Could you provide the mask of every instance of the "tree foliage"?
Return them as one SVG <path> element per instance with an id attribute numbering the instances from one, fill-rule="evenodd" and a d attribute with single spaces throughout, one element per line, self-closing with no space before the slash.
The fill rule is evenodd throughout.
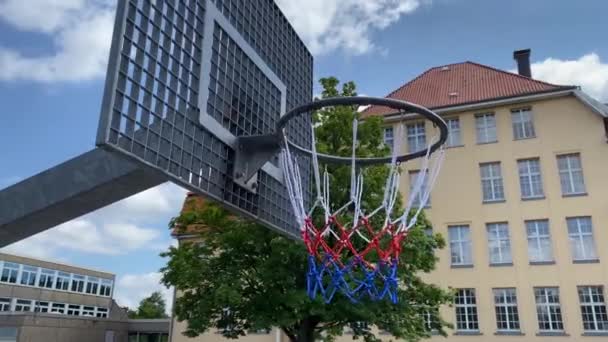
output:
<path id="1" fill-rule="evenodd" d="M 342 296 L 337 296 L 331 304 L 310 300 L 306 293 L 307 253 L 302 243 L 288 239 L 252 221 L 234 217 L 217 205 L 211 203 L 200 209 L 183 213 L 172 221 L 172 226 L 183 227 L 198 225 L 201 243 L 183 243 L 163 254 L 169 259 L 167 266 L 162 269 L 164 285 L 175 286 L 178 291 L 174 309 L 177 318 L 188 323 L 185 335 L 192 337 L 199 335 L 210 329 L 219 329 L 225 337 L 237 338 L 250 332 L 279 327 L 293 341 L 332 340 L 343 333 L 344 328 L 350 327 L 355 337 L 362 337 L 367 341 L 378 341 L 377 332 L 382 330 L 399 339 L 415 341 L 430 334 L 430 327 L 425 325 L 426 314 L 434 314 L 432 329 L 443 333 L 444 322 L 437 315 L 438 307 L 450 300 L 449 294 L 438 287 L 424 282 L 420 275 L 434 269 L 436 261 L 435 250 L 444 246 L 444 240 L 438 235 L 430 236 L 424 233 L 431 223 L 422 215 L 404 243 L 399 266 L 399 279 L 402 285 L 398 293 L 399 303 L 395 304 L 385 301 L 354 304 Z M 355 107 L 336 107 L 313 113 L 319 152 L 349 156 L 352 146 L 352 121 L 358 114 Z M 370 117 L 359 125 L 357 153 L 361 156 L 387 155 L 388 149 L 382 145 L 382 119 Z M 364 206 L 371 208 L 381 203 L 388 170 L 385 165 L 365 169 Z M 333 203 L 347 203 L 350 189 L 350 167 L 328 165 L 332 180 L 330 192 Z M 320 80 L 324 89 L 322 97 L 356 96 L 355 83 L 345 83 L 338 91 L 339 81 L 334 78 L 325 78 Z"/>
<path id="2" fill-rule="evenodd" d="M 152 319 L 167 318 L 166 309 L 166 305 L 165 301 L 160 292 L 156 291 L 149 296 L 141 300 L 138 307 L 136 311 L 130 310 L 128 312 L 129 318 L 136 319 Z"/>

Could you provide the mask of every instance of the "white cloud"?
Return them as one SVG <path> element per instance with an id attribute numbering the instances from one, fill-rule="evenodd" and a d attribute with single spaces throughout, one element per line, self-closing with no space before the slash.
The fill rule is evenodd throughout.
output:
<path id="1" fill-rule="evenodd" d="M 120 306 L 126 306 L 133 309 L 137 308 L 141 300 L 155 291 L 160 291 L 166 301 L 168 314 L 170 314 L 173 300 L 173 289 L 168 289 L 160 284 L 161 273 L 155 272 L 140 274 L 128 274 L 118 277 L 116 283 L 116 288 L 114 298 Z"/>
<path id="2" fill-rule="evenodd" d="M 531 65 L 533 77 L 537 79 L 543 80 L 551 83 L 567 85 L 580 85 L 585 92 L 599 100 L 604 102 L 608 102 L 608 63 L 603 63 L 600 59 L 599 55 L 595 53 L 589 53 L 575 60 L 564 60 L 552 58 L 545 59 L 544 61 L 534 63 Z"/>
<path id="3" fill-rule="evenodd" d="M 169 183 L 166 183 L 89 214 L 38 234 L 4 248 L 5 252 L 31 256 L 37 258 L 55 260 L 61 259 L 66 251 L 70 251 L 96 255 L 121 255 L 140 250 L 159 252 L 168 248 L 173 242 L 169 235 L 167 224 L 170 218 L 178 214 L 186 194 L 185 190 Z"/>
<path id="4" fill-rule="evenodd" d="M 31 80 L 39 82 L 70 81 L 90 80 L 104 75 L 106 68 L 114 20 L 114 7 L 106 0 L 0 0 L 0 18 L 17 29 L 24 31 L 43 33 L 52 39 L 55 51 L 47 55 L 37 56 L 30 56 L 6 46 L 0 46 L 0 80 Z"/>
<path id="5" fill-rule="evenodd" d="M 413 12 L 429 0 L 309 0 L 304 2 L 300 0 L 278 0 L 277 2 L 285 14 L 311 50 L 313 54 L 317 55 L 329 53 L 335 50 L 342 50 L 350 54 L 359 55 L 374 51 L 376 47 L 372 41 L 372 34 L 376 31 L 382 30 L 395 23 L 403 16 Z"/>

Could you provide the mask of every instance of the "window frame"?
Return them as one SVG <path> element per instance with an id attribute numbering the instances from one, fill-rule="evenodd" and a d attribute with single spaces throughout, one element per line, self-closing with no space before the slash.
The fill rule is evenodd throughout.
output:
<path id="1" fill-rule="evenodd" d="M 53 289 L 55 288 L 54 284 L 55 284 L 56 275 L 57 271 L 49 269 L 41 268 L 38 279 L 38 287 L 48 289 Z M 50 278 L 50 283 L 49 281 Z"/>
<path id="2" fill-rule="evenodd" d="M 479 164 L 480 169 L 480 173 L 482 193 L 482 199 L 483 203 L 504 202 L 506 197 L 503 179 L 502 171 L 501 162 L 486 162 Z M 490 187 L 492 196 L 486 196 L 487 194 L 485 190 L 484 182 L 489 182 Z M 484 176 L 484 170 L 490 175 Z M 500 194 L 503 196 L 498 196 Z"/>
<path id="3" fill-rule="evenodd" d="M 566 220 L 568 233 L 568 237 L 570 244 L 570 250 L 573 262 L 577 262 L 594 261 L 599 259 L 597 251 L 597 246 L 594 234 L 592 218 L 591 216 L 578 216 L 574 217 L 567 217 Z M 583 258 L 577 258 L 573 245 L 573 239 L 576 239 L 576 243 L 578 247 L 582 247 L 582 251 L 584 256 Z M 592 255 L 589 255 L 589 251 L 587 249 L 585 241 L 585 237 L 590 237 L 591 239 Z M 589 225 L 589 232 L 583 232 L 581 228 L 585 227 L 580 222 L 584 220 L 588 221 Z M 571 233 L 571 222 L 576 221 L 576 233 Z"/>
<path id="4" fill-rule="evenodd" d="M 20 269 L 20 265 L 17 263 L 4 261 L 2 267 L 2 271 L 0 274 L 0 282 L 4 283 L 13 284 L 18 284 Z M 11 279 L 15 279 L 12 282 Z M 5 277 L 6 275 L 6 280 L 4 279 Z"/>
<path id="5" fill-rule="evenodd" d="M 452 267 L 472 267 L 474 264 L 473 260 L 472 245 L 472 239 L 470 227 L 468 224 L 459 224 L 457 225 L 448 225 L 448 238 L 450 249 L 450 259 Z M 458 250 L 461 254 L 462 262 L 454 262 L 453 253 L 453 244 L 458 244 Z M 451 231 L 457 231 L 458 235 L 456 240 L 452 240 Z M 464 239 L 462 232 L 463 230 L 467 232 L 468 239 Z M 470 262 L 466 261 L 467 257 L 465 256 L 469 256 Z"/>
<path id="6" fill-rule="evenodd" d="M 69 291 L 70 288 L 71 274 L 67 272 L 59 271 L 58 271 L 55 278 L 55 284 L 54 288 L 57 290 L 64 291 Z"/>
<path id="7" fill-rule="evenodd" d="M 491 223 L 486 223 L 486 230 L 488 246 L 488 253 L 490 264 L 491 266 L 500 265 L 513 265 L 513 257 L 512 248 L 510 240 L 510 235 L 508 222 L 493 222 Z M 498 261 L 493 260 L 492 245 L 493 241 L 495 243 L 497 242 L 499 247 L 498 249 L 500 260 Z M 492 234 L 492 230 L 496 229 L 496 238 Z M 506 250 L 502 244 L 506 241 L 507 245 Z M 504 256 L 508 254 L 509 258 L 507 261 Z"/>
<path id="8" fill-rule="evenodd" d="M 474 288 L 460 288 L 456 289 L 456 293 L 454 297 L 454 305 L 456 317 L 455 322 L 455 330 L 459 332 L 479 332 L 480 325 L 479 322 L 479 313 L 477 308 L 476 291 Z M 459 316 L 464 316 L 465 321 L 460 323 Z M 457 303 L 457 298 L 463 298 L 463 303 Z M 464 315 L 460 314 L 458 309 L 463 309 Z M 476 318 L 471 321 L 469 320 L 469 316 Z M 463 323 L 466 328 L 461 328 L 460 325 Z M 465 295 L 460 295 L 462 291 Z M 469 294 L 465 293 L 469 290 Z M 472 297 L 472 301 L 470 300 Z"/>
<path id="9" fill-rule="evenodd" d="M 585 285 L 583 286 L 578 286 L 577 289 L 581 314 L 581 321 L 583 324 L 583 330 L 586 332 L 608 332 L 608 308 L 606 305 L 606 298 L 604 292 L 604 285 Z M 589 307 L 591 310 L 591 314 L 593 318 L 593 322 L 594 329 L 588 329 L 586 323 L 586 315 L 584 307 Z M 587 296 L 592 300 L 589 302 L 584 302 L 583 299 L 585 294 L 581 293 L 585 290 L 588 290 Z M 600 323 L 598 320 L 598 316 L 604 316 L 604 321 Z M 601 296 L 601 301 L 596 301 L 595 298 Z M 600 329 L 600 324 L 606 328 Z M 597 292 L 593 292 L 592 290 L 597 290 Z M 603 308 L 603 312 L 601 312 L 601 308 Z M 597 312 L 599 308 L 599 312 Z"/>
<path id="10" fill-rule="evenodd" d="M 415 122 L 406 124 L 406 129 L 408 149 L 408 153 L 413 153 L 421 151 L 427 149 L 426 130 L 426 126 L 424 121 L 420 122 Z M 423 146 L 418 146 L 421 144 Z"/>
<path id="11" fill-rule="evenodd" d="M 11 310 L 12 299 L 8 297 L 0 297 L 0 312 L 10 312 Z"/>
<path id="12" fill-rule="evenodd" d="M 534 121 L 534 116 L 531 107 L 526 107 L 524 108 L 511 109 L 511 116 L 513 135 L 514 140 L 523 140 L 536 138 L 536 131 Z M 526 121 L 524 120 L 523 113 L 527 113 L 527 119 L 529 120 L 530 126 L 529 128 L 530 132 L 526 128 Z M 520 125 L 521 131 L 523 134 L 522 136 L 518 136 L 516 125 Z M 519 117 L 516 122 L 516 117 L 519 113 Z"/>
<path id="13" fill-rule="evenodd" d="M 412 202 L 412 208 L 419 208 L 422 201 L 422 196 L 428 191 L 429 183 L 428 185 L 429 179 L 429 174 L 427 169 L 424 179 L 423 183 L 420 190 L 417 195 Z M 410 185 L 409 190 L 410 195 L 413 192 L 415 185 L 422 170 L 411 170 L 408 172 Z M 431 195 L 429 192 L 428 198 L 423 208 L 431 208 Z"/>
<path id="14" fill-rule="evenodd" d="M 394 130 L 393 126 L 388 126 L 383 128 L 383 142 L 392 152 L 394 148 Z M 390 137 L 386 136 L 389 135 L 386 133 L 390 132 Z"/>
<path id="15" fill-rule="evenodd" d="M 86 278 L 85 294 L 92 295 L 98 295 L 99 293 L 99 289 L 100 277 L 88 276 Z"/>
<path id="16" fill-rule="evenodd" d="M 19 285 L 35 287 L 37 283 L 38 279 L 38 275 L 40 271 L 40 267 L 32 266 L 23 264 L 21 268 L 21 273 Z M 33 274 L 33 279 L 32 277 Z"/>
<path id="17" fill-rule="evenodd" d="M 14 300 L 14 306 L 13 311 L 16 312 L 31 312 L 35 309 L 34 308 L 33 300 L 28 299 L 16 298 Z M 28 308 L 25 311 L 24 308 Z M 17 308 L 19 307 L 20 309 Z"/>
<path id="18" fill-rule="evenodd" d="M 579 196 L 587 194 L 587 188 L 585 180 L 583 167 L 582 162 L 581 153 L 567 153 L 565 154 L 560 154 L 556 156 L 559 177 L 560 179 L 560 188 L 563 196 Z M 581 191 L 575 191 L 576 186 L 574 181 L 576 172 L 580 172 L 580 177 L 582 189 Z M 578 159 L 579 168 L 572 166 L 572 159 L 574 158 Z M 560 161 L 564 159 L 565 157 L 567 168 L 562 170 Z M 567 182 L 570 189 L 564 189 L 564 177 L 567 177 Z"/>
<path id="19" fill-rule="evenodd" d="M 536 219 L 532 220 L 524 220 L 524 227 L 526 230 L 526 234 L 528 245 L 528 258 L 530 263 L 551 263 L 555 261 L 549 221 L 548 219 Z M 548 241 L 549 257 L 548 259 L 537 259 L 533 258 L 533 254 L 531 252 L 531 244 L 533 243 L 537 249 L 537 250 L 544 251 L 542 241 Z M 540 225 L 541 223 L 545 224 L 546 228 L 546 233 L 540 231 L 544 228 Z M 530 228 L 534 229 L 533 230 L 533 235 L 530 234 Z M 541 256 L 545 254 L 540 252 Z"/>
<path id="20" fill-rule="evenodd" d="M 540 332 L 564 332 L 565 328 L 561 305 L 560 292 L 559 287 L 555 286 L 555 287 L 533 287 L 536 308 L 536 312 L 538 328 Z M 549 319 L 545 322 L 550 326 L 549 330 L 543 327 L 545 320 L 541 321 L 541 314 Z M 543 302 L 539 302 L 538 298 L 543 298 Z M 553 294 L 549 292 L 554 292 Z"/>
<path id="21" fill-rule="evenodd" d="M 525 200 L 541 199 L 545 198 L 545 193 L 540 158 L 536 157 L 532 158 L 521 159 L 517 160 L 518 172 L 520 187 L 521 200 Z M 540 193 L 535 193 L 534 184 L 534 177 L 538 176 L 539 181 Z M 531 163 L 537 163 L 538 171 L 532 171 Z M 525 195 L 524 185 L 528 187 L 530 195 Z M 522 163 L 525 163 L 525 169 L 526 173 L 522 173 Z M 526 179 L 526 184 L 521 180 Z"/>
<path id="22" fill-rule="evenodd" d="M 496 116 L 494 112 L 489 112 L 487 113 L 483 113 L 475 114 L 475 121 L 477 140 L 477 145 L 485 144 L 498 143 L 498 129 L 497 125 Z M 494 134 L 493 139 L 489 133 L 493 131 Z M 493 127 L 488 123 L 493 121 Z M 488 120 L 488 118 L 492 118 L 492 121 Z"/>
<path id="23" fill-rule="evenodd" d="M 460 117 L 453 117 L 451 118 L 446 118 L 446 122 L 448 129 L 448 137 L 446 143 L 446 147 L 452 148 L 455 147 L 460 147 L 464 146 L 462 139 L 462 129 L 460 123 Z M 453 127 L 451 123 L 456 123 L 458 127 Z M 454 134 L 455 131 L 458 134 Z M 457 139 L 453 138 L 457 136 Z"/>
<path id="24" fill-rule="evenodd" d="M 492 291 L 495 311 L 497 332 L 517 332 L 521 331 L 521 321 L 518 309 L 517 293 L 516 288 L 493 288 Z M 505 322 L 508 328 L 501 328 L 500 325 L 502 321 L 499 319 L 501 315 L 507 320 Z M 499 296 L 504 302 L 498 302 Z M 514 308 L 512 312 L 509 312 L 509 308 Z M 512 299 L 514 302 L 507 302 Z"/>

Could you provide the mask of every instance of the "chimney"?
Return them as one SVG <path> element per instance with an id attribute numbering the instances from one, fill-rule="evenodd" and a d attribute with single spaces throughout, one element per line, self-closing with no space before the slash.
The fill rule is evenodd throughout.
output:
<path id="1" fill-rule="evenodd" d="M 514 51 L 513 56 L 517 63 L 518 67 L 518 71 L 519 75 L 525 76 L 527 77 L 531 77 L 530 55 L 531 51 L 530 49 L 526 49 L 522 50 L 518 50 Z"/>

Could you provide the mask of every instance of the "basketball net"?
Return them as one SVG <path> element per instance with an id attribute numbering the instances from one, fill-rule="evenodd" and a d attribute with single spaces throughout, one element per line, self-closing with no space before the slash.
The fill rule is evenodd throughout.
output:
<path id="1" fill-rule="evenodd" d="M 405 124 L 401 123 L 398 127 L 381 205 L 376 208 L 362 208 L 362 200 L 364 179 L 362 170 L 357 173 L 356 155 L 358 120 L 354 119 L 352 128 L 353 138 L 351 162 L 350 197 L 348 202 L 342 204 L 334 211 L 330 196 L 330 173 L 320 168 L 316 147 L 315 128 L 311 125 L 312 139 L 312 157 L 315 199 L 309 209 L 305 207 L 303 183 L 297 157 L 290 150 L 286 135 L 280 158 L 289 198 L 308 253 L 307 292 L 311 299 L 321 296 L 326 303 L 331 302 L 336 293 L 340 293 L 355 303 L 363 299 L 378 300 L 387 299 L 394 303 L 398 302 L 397 293 L 399 284 L 397 269 L 403 243 L 429 199 L 431 191 L 438 177 L 444 158 L 443 147 L 431 154 L 431 146 L 440 136 L 433 137 L 421 161 L 417 178 L 411 188 L 405 209 L 399 212 L 395 211 L 401 176 L 400 165 L 397 161 L 398 151 L 404 136 Z M 321 218 L 313 219 L 313 213 L 321 210 Z"/>

